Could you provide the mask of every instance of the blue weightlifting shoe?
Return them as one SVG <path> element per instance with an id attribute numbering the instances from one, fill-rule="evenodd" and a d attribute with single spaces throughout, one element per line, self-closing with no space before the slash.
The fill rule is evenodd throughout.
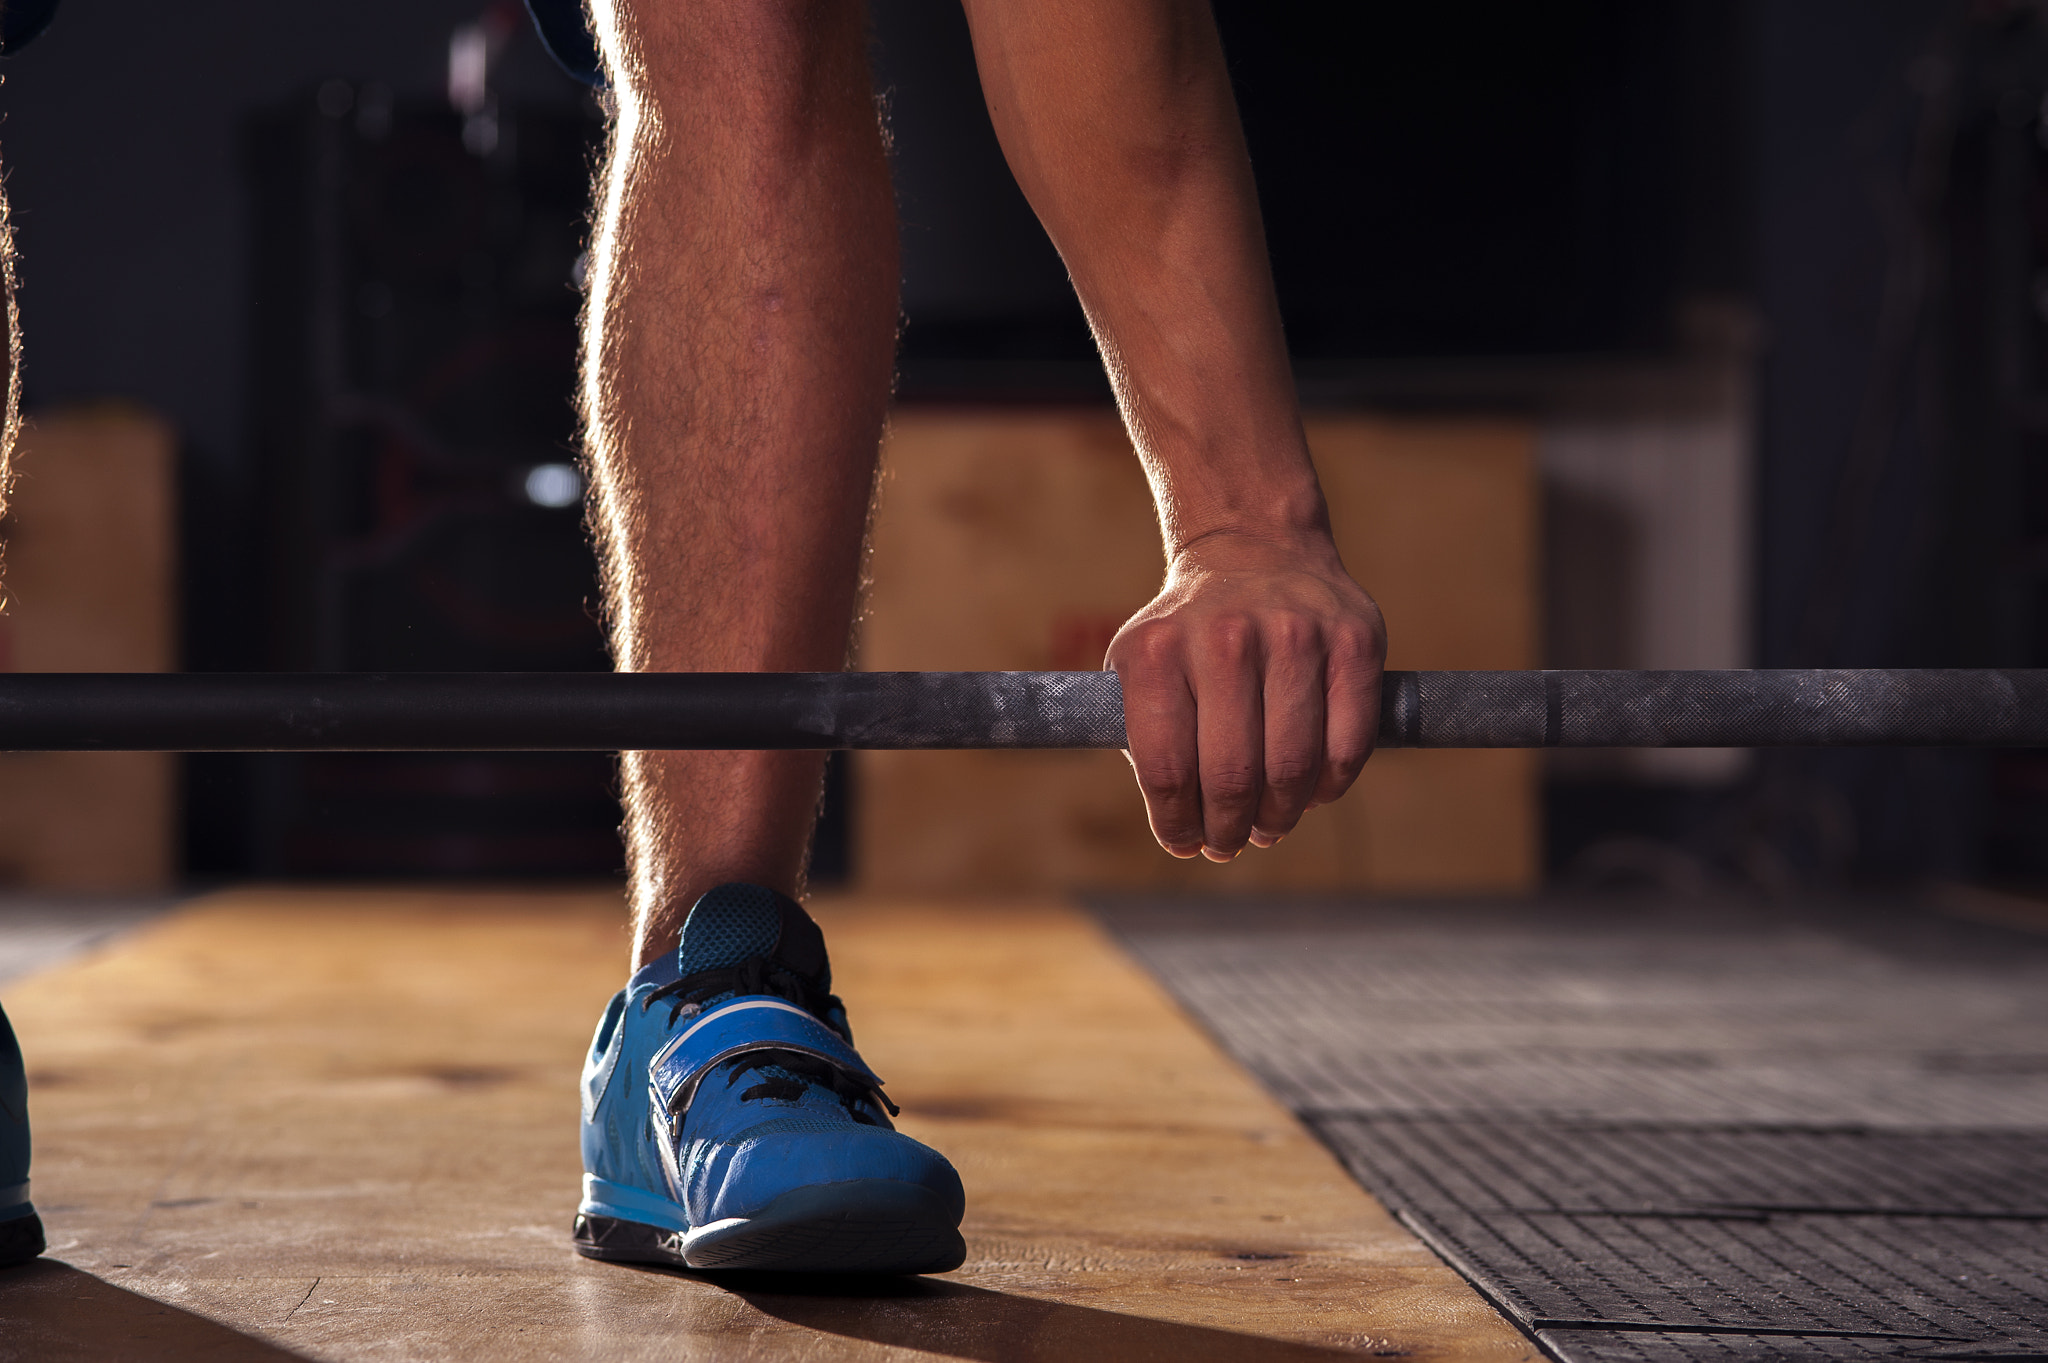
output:
<path id="1" fill-rule="evenodd" d="M 711 890 L 691 909 L 676 956 L 643 967 L 608 1006 L 595 1035 L 583 1077 L 583 1197 L 574 1226 L 574 1245 L 586 1257 L 694 1268 L 888 1274 L 945 1272 L 963 1263 L 963 1190 L 957 1174 L 943 1156 L 893 1129 L 881 1081 L 855 1052 L 841 1002 L 831 994 L 829 964 L 821 931 L 797 903 L 767 888 L 735 882 Z"/>
<path id="2" fill-rule="evenodd" d="M 40 1255 L 45 1247 L 43 1228 L 29 1200 L 30 1139 L 26 1107 L 26 1081 L 22 1055 L 4 1012 L 0 1009 L 0 1269 L 26 1262 Z"/>

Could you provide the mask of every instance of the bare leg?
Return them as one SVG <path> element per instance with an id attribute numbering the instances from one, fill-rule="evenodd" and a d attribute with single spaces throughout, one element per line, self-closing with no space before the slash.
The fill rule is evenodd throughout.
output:
<path id="1" fill-rule="evenodd" d="M 832 0 L 596 0 L 596 22 L 621 108 L 601 198 L 585 333 L 583 405 L 616 662 L 621 670 L 832 670 L 844 667 L 897 325 L 898 252 L 892 193 L 867 66 L 865 8 Z M 799 893 L 821 786 L 822 758 L 814 753 L 638 753 L 622 758 L 636 964 L 673 948 L 684 914 L 704 889 L 737 878 Z"/>
<path id="2" fill-rule="evenodd" d="M 12 459 L 21 429 L 20 403 L 22 346 L 18 307 L 16 258 L 11 225 L 11 213 L 4 189 L 0 185 L 0 300 L 4 300 L 6 336 L 6 377 L 4 407 L 0 407 L 0 514 L 4 514 L 13 483 Z"/>

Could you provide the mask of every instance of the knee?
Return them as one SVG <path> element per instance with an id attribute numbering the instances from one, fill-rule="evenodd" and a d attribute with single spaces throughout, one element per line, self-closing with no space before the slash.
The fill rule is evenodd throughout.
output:
<path id="1" fill-rule="evenodd" d="M 722 120 L 756 125 L 756 132 L 797 131 L 840 98 L 854 93 L 864 106 L 872 99 L 866 57 L 865 7 L 840 0 L 595 0 L 596 34 L 612 79 L 621 90 L 663 111 L 716 113 Z"/>

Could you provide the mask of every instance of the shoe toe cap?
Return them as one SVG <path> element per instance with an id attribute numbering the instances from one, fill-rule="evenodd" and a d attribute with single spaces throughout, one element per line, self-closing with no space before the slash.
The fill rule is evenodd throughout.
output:
<path id="1" fill-rule="evenodd" d="M 775 1130 L 776 1123 L 766 1123 L 764 1128 L 695 1152 L 686 1178 L 689 1209 L 695 1224 L 751 1215 L 779 1196 L 799 1187 L 858 1180 L 887 1180 L 925 1187 L 944 1198 L 957 1215 L 964 1207 L 964 1195 L 958 1174 L 942 1155 L 907 1136 L 882 1128 L 856 1125 L 808 1130 Z"/>

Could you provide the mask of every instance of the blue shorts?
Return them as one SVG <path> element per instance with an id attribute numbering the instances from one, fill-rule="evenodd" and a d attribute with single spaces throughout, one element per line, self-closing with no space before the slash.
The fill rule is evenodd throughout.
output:
<path id="1" fill-rule="evenodd" d="M 544 46 L 570 76 L 588 85 L 602 85 L 603 78 L 595 41 L 586 20 L 582 0 L 525 0 Z M 0 56 L 12 55 L 43 31 L 54 15 L 60 0 L 0 0 Z"/>
<path id="2" fill-rule="evenodd" d="M 48 24 L 56 11 L 59 0 L 0 0 L 0 56 L 11 55 L 38 35 Z"/>
<path id="3" fill-rule="evenodd" d="M 583 0 L 526 0 L 527 7 L 533 18 L 544 46 L 569 75 L 587 85 L 598 86 L 603 84 L 602 70 L 594 37 L 586 20 Z M 9 9 L 18 0 L 8 0 Z"/>

